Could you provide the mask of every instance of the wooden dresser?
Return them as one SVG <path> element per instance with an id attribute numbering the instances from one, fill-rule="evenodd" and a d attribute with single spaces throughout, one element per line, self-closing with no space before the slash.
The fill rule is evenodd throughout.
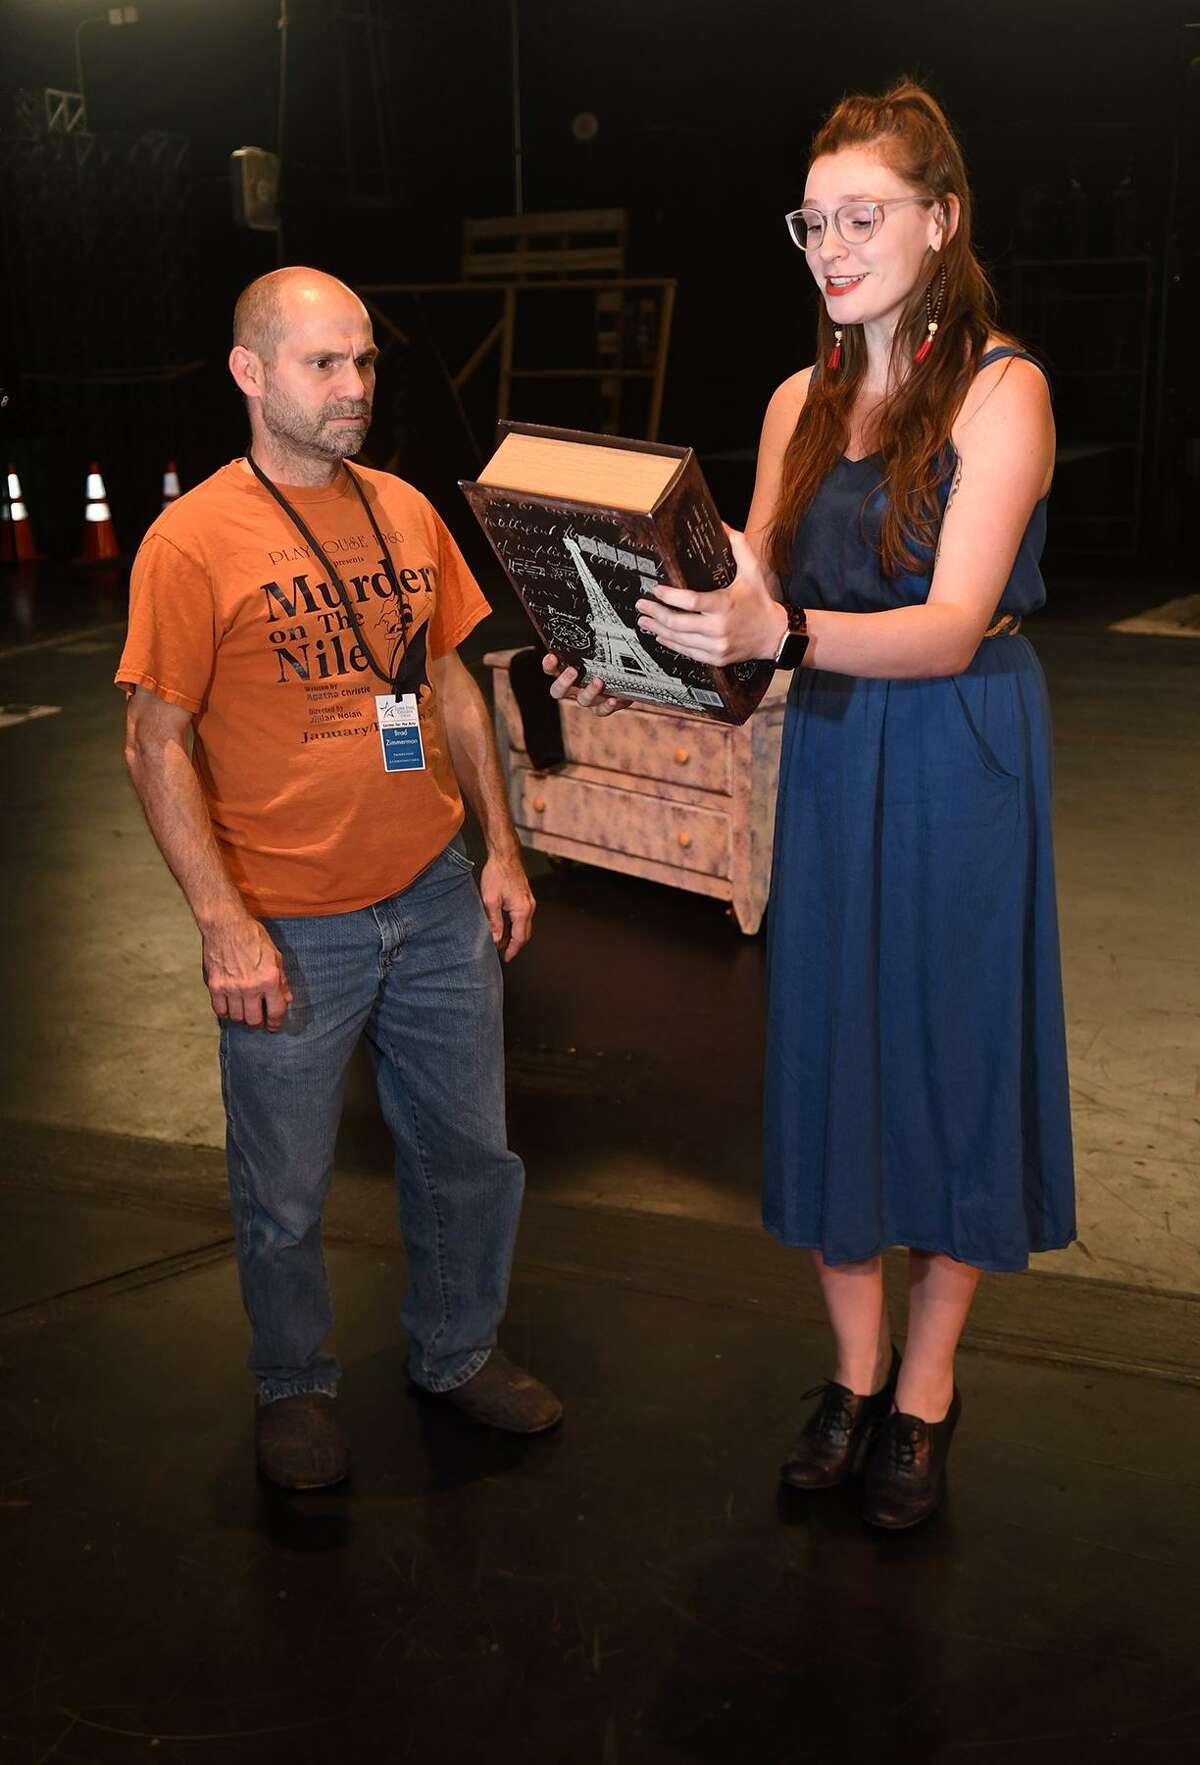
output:
<path id="1" fill-rule="evenodd" d="M 534 771 L 525 750 L 522 723 L 507 673 L 513 650 L 488 653 L 484 662 L 492 669 L 497 740 L 519 838 L 529 848 L 646 878 L 728 901 L 744 934 L 755 934 L 761 923 L 769 890 L 781 732 L 790 673 L 777 674 L 756 713 L 739 729 L 682 715 L 669 710 L 643 706 L 602 718 L 567 701 L 562 705 L 565 763 L 547 774 Z"/>

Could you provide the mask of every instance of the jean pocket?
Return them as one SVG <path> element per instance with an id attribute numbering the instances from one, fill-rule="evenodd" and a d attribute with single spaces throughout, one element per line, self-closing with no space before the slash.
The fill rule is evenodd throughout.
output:
<path id="1" fill-rule="evenodd" d="M 445 850 L 443 855 L 456 862 L 458 866 L 469 873 L 473 874 L 476 868 L 474 862 L 469 858 L 461 847 L 460 841 L 457 837 Z"/>

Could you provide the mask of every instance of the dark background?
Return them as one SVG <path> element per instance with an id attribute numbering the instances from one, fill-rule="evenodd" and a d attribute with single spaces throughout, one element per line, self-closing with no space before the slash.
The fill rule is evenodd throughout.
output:
<path id="1" fill-rule="evenodd" d="M 1193 326 L 1197 155 L 1194 0 L 1023 0 L 819 7 L 764 0 L 519 0 L 526 210 L 624 206 L 631 220 L 630 274 L 675 274 L 681 283 L 661 434 L 699 447 L 729 519 L 742 516 L 761 411 L 774 384 L 810 358 L 814 290 L 781 220 L 802 194 L 808 139 L 846 89 L 880 90 L 903 72 L 925 79 L 958 125 L 977 194 L 979 248 L 1003 295 L 1002 322 L 1022 329 L 1054 369 L 1064 458 L 1057 493 L 1059 543 L 1125 569 L 1186 561 L 1185 516 L 1200 468 Z M 79 36 L 94 148 L 82 169 L 38 135 L 42 87 L 75 87 L 74 29 L 107 9 L 91 0 L 7 0 L 0 44 L 5 283 L 0 370 L 11 396 L 5 440 L 33 505 L 49 513 L 42 548 L 67 554 L 76 542 L 87 457 L 101 459 L 122 543 L 130 549 L 156 511 L 164 460 L 177 458 L 186 488 L 243 447 L 242 414 L 224 370 L 230 308 L 241 285 L 276 262 L 274 237 L 235 228 L 227 161 L 236 146 L 275 146 L 279 0 L 143 0 L 136 27 L 87 26 Z M 457 277 L 462 217 L 513 212 L 509 0 L 397 0 L 379 7 L 375 48 L 340 0 L 291 0 L 284 168 L 285 255 L 360 283 Z M 410 347 L 388 356 L 371 453 L 404 445 L 403 468 L 446 507 L 453 479 L 478 463 L 443 387 L 427 330 L 414 319 Z M 1016 298 L 1013 261 L 1062 255 L 1078 261 L 1050 302 Z M 577 141 L 570 122 L 586 110 L 600 120 L 595 140 Z M 514 415 L 539 417 L 539 392 L 527 384 Z M 1121 443 L 1081 460 L 1078 445 L 1100 435 Z M 486 399 L 471 413 L 486 442 Z M 586 393 L 573 417 L 591 427 Z"/>

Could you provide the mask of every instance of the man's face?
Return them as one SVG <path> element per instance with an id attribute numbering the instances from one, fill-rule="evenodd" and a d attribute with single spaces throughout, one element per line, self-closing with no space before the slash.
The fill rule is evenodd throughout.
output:
<path id="1" fill-rule="evenodd" d="M 258 407 L 265 430 L 287 448 L 312 457 L 334 460 L 357 454 L 363 446 L 370 422 L 374 392 L 376 351 L 367 314 L 351 295 L 304 292 L 302 297 L 288 300 L 286 327 L 272 362 L 263 363 L 262 394 Z"/>

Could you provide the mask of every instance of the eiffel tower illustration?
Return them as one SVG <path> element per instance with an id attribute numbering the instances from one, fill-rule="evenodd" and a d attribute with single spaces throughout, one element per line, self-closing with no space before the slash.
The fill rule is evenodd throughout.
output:
<path id="1" fill-rule="evenodd" d="M 595 654 L 588 659 L 588 666 L 601 676 L 609 688 L 618 692 L 627 691 L 642 699 L 690 707 L 695 703 L 690 688 L 667 672 L 642 645 L 635 630 L 625 624 L 602 591 L 573 536 L 565 533 L 562 541 L 572 559 L 588 600 L 589 620 L 595 639 Z M 657 583 L 643 576 L 640 580 L 643 592 L 652 593 Z"/>

